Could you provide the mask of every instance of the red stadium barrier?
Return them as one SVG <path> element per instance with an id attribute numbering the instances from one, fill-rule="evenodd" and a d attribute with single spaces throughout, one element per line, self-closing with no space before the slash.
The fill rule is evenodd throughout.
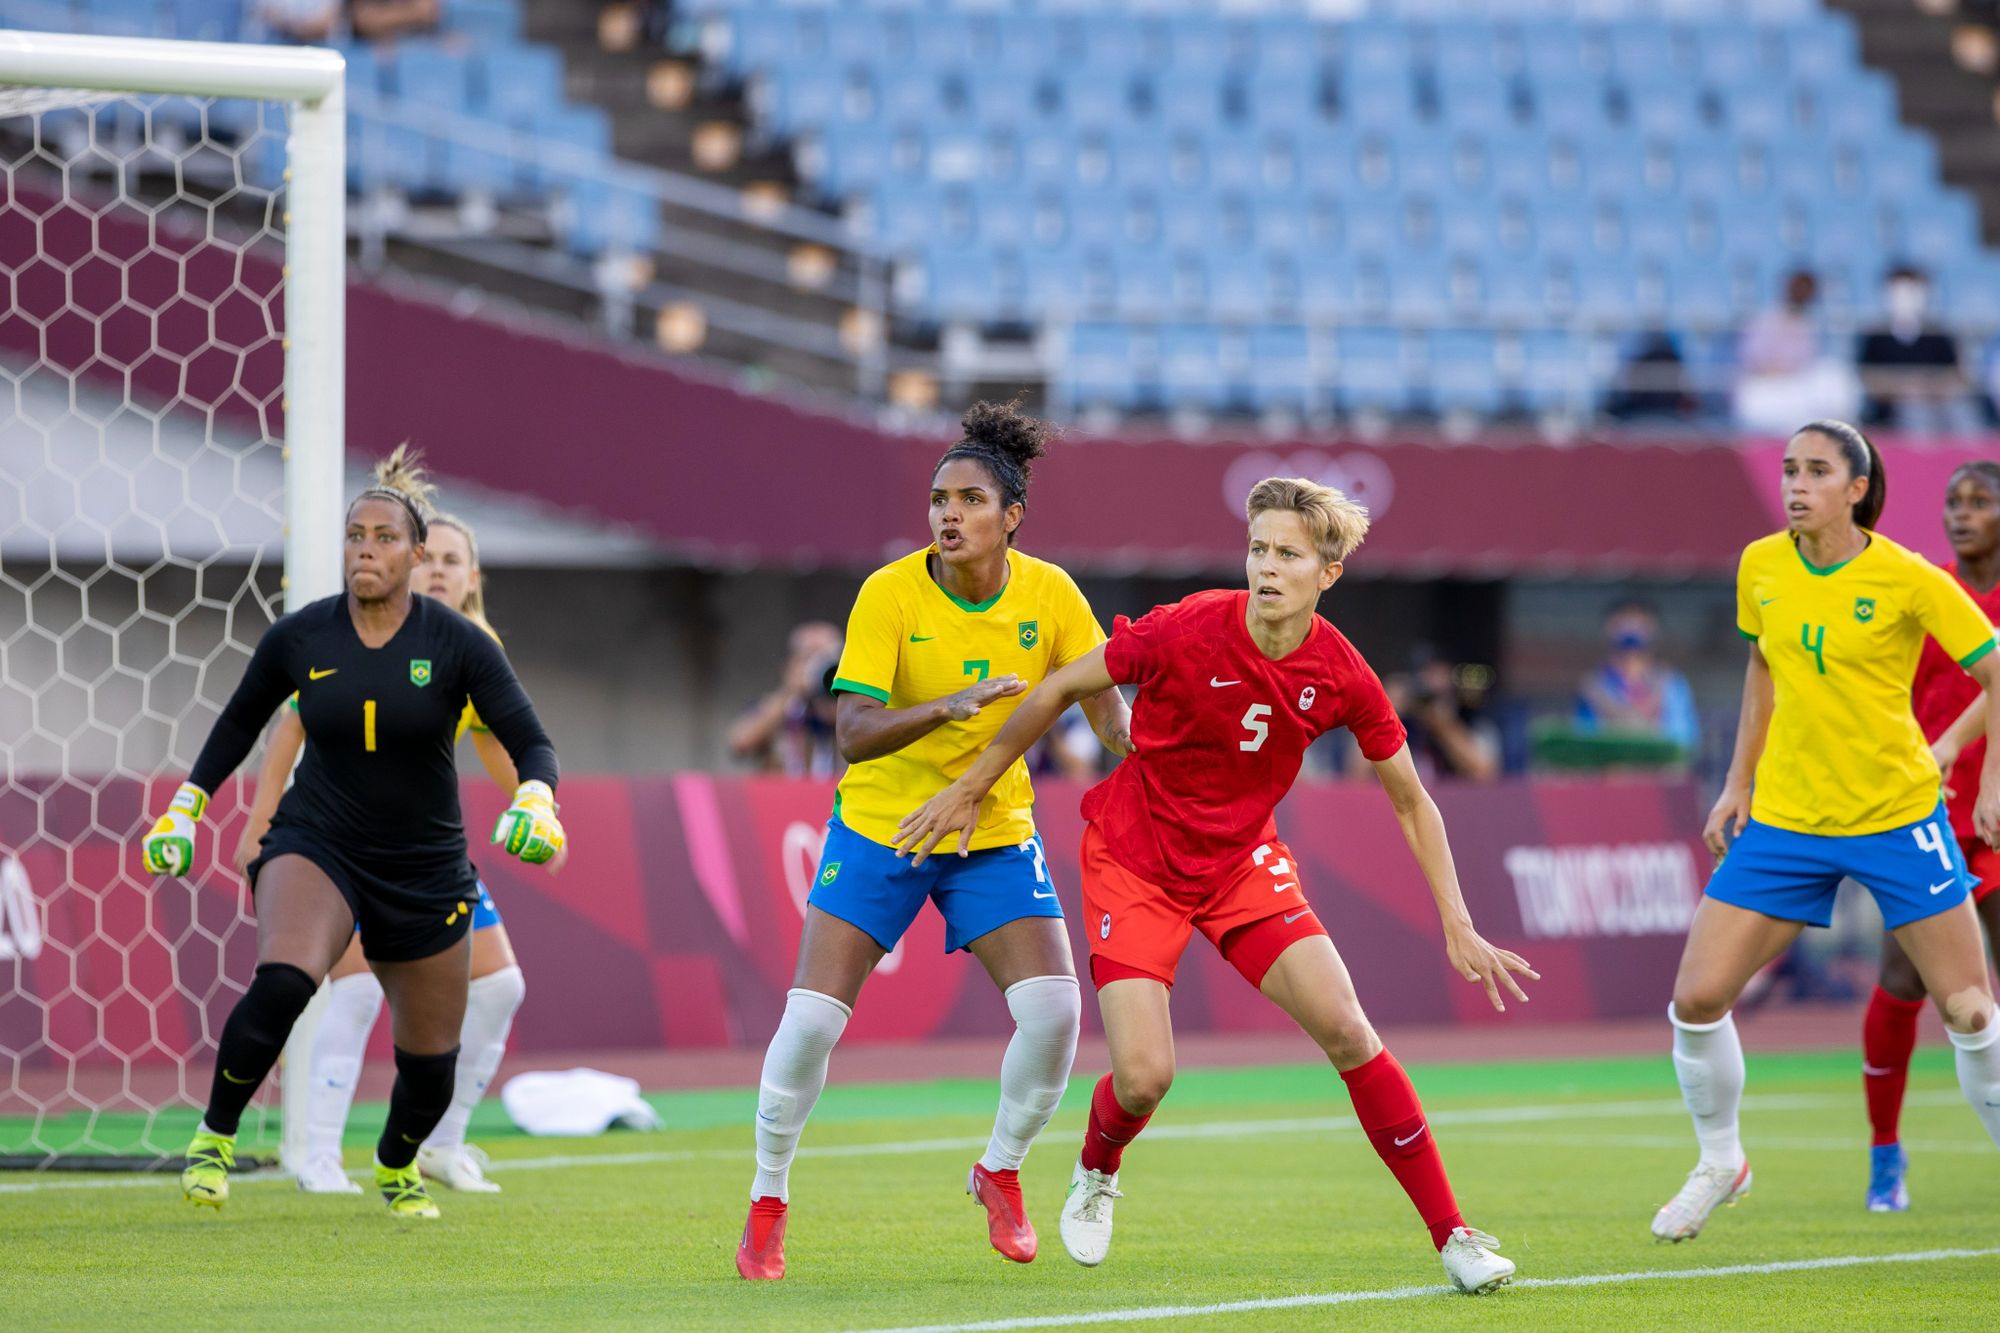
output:
<path id="1" fill-rule="evenodd" d="M 493 855 L 477 855 L 531 983 L 513 1038 L 517 1053 L 762 1045 L 780 1016 L 832 792 L 828 783 L 686 774 L 659 778 L 568 778 L 560 793 L 574 853 L 560 877 Z M 153 1064 L 175 1060 L 219 1027 L 236 992 L 213 984 L 219 976 L 248 979 L 255 954 L 250 930 L 236 929 L 219 945 L 242 889 L 213 858 L 237 838 L 234 821 L 205 830 L 196 889 L 154 884 L 136 875 L 136 836 L 168 791 L 120 781 L 49 805 L 80 845 L 70 859 L 34 838 L 33 806 L 16 793 L 0 794 L 0 853 L 16 848 L 44 922 L 37 956 L 16 958 L 0 980 L 0 1044 L 45 1065 L 52 1046 L 107 1064 L 122 1050 Z M 1439 792 L 1474 919 L 1489 939 L 1525 954 L 1545 977 L 1504 1020 L 1513 1024 L 1654 1014 L 1666 1001 L 1683 933 L 1705 875 L 1696 794 L 1688 784 L 1637 782 L 1448 786 Z M 1371 784 L 1302 787 L 1280 811 L 1280 827 L 1301 864 L 1304 885 L 1346 959 L 1370 1014 L 1381 1023 L 1496 1022 L 1483 994 L 1447 968 L 1432 902 L 1383 797 Z M 968 956 L 942 954 L 942 922 L 929 909 L 866 987 L 848 1041 L 985 1035 L 1006 1030 L 1005 1004 Z M 1183 964 L 1174 998 L 1177 1030 L 1216 1033 L 1282 1030 L 1287 1022 L 1197 939 Z M 1041 783 L 1038 816 L 1079 959 L 1085 956 L 1076 887 L 1079 789 L 1056 781 Z M 468 826 L 489 828 L 503 798 L 484 781 L 466 784 Z"/>

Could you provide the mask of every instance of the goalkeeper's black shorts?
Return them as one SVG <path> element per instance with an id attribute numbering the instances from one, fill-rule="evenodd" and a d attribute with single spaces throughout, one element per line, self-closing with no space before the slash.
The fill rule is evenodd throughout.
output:
<path id="1" fill-rule="evenodd" d="M 260 856 L 247 867 L 253 898 L 260 871 L 276 858 L 294 854 L 306 858 L 326 874 L 354 913 L 365 957 L 372 961 L 401 962 L 429 957 L 457 945 L 472 928 L 472 917 L 479 900 L 478 874 L 468 858 L 428 865 L 356 854 L 338 849 L 311 829 L 296 823 L 276 822 L 262 840 Z"/>

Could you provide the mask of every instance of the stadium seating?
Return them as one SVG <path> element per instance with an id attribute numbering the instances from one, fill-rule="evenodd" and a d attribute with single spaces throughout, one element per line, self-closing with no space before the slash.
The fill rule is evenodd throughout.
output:
<path id="1" fill-rule="evenodd" d="M 1591 5 L 1589 18 L 1394 17 L 1322 21 L 1291 5 L 1230 17 L 1209 10 L 1070 3 L 796 6 L 773 0 L 695 0 L 681 6 L 722 68 L 749 87 L 762 134 L 797 146 L 803 174 L 868 237 L 917 268 L 907 312 L 956 323 L 1077 320 L 1067 389 L 1124 410 L 1231 402 L 1300 406 L 1272 377 L 1192 371 L 1204 347 L 1221 356 L 1218 330 L 1249 330 L 1253 347 L 1280 338 L 1289 364 L 1306 364 L 1298 321 L 1334 330 L 1332 372 L 1341 404 L 1383 410 L 1585 406 L 1591 390 L 1557 383 L 1588 361 L 1578 340 L 1662 326 L 1711 343 L 1804 263 L 1824 274 L 1830 314 L 1853 320 L 1873 315 L 1881 272 L 1907 256 L 1938 269 L 1945 315 L 1969 331 L 1990 328 L 2000 305 L 1970 199 L 1941 185 L 1931 142 L 1898 124 L 1894 84 L 1860 64 L 1853 22 L 1808 0 L 1763 0 L 1746 8 Z M 1512 378 L 1500 370 L 1501 347 L 1518 349 Z"/>
<path id="2" fill-rule="evenodd" d="M 612 155 L 610 122 L 599 107 L 565 103 L 562 61 L 554 49 L 521 42 L 521 0 L 448 0 L 438 36 L 401 40 L 378 48 L 361 42 L 341 45 L 349 69 L 349 185 L 358 190 L 390 189 L 412 197 L 446 199 L 477 193 L 504 203 L 547 209 L 567 249 L 590 258 L 610 247 L 642 251 L 656 247 L 661 228 L 650 195 Z M 258 37 L 242 0 L 34 0 L 22 17 L 38 24 L 106 34 L 226 41 Z M 210 131 L 245 139 L 258 127 L 264 114 L 250 104 L 221 102 L 206 115 Z M 266 185 L 275 184 L 283 161 L 274 139 L 245 155 L 245 165 Z M 168 100 L 161 114 L 185 120 L 189 132 L 200 132 L 203 115 L 186 103 Z"/>

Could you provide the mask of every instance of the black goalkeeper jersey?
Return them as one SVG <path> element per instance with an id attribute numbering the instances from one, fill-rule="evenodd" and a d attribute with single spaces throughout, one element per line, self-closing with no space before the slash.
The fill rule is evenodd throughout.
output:
<path id="1" fill-rule="evenodd" d="M 513 760 L 521 779 L 557 785 L 557 756 L 500 646 L 477 625 L 430 596 L 413 594 L 409 614 L 392 639 L 372 650 L 359 639 L 342 592 L 280 618 L 259 640 L 245 675 L 220 716 L 188 779 L 211 794 L 246 758 L 270 716 L 295 691 L 307 739 L 300 766 L 274 817 L 274 826 L 297 824 L 368 861 L 391 859 L 415 871 L 467 858 L 454 745 L 458 723 L 468 699 Z"/>

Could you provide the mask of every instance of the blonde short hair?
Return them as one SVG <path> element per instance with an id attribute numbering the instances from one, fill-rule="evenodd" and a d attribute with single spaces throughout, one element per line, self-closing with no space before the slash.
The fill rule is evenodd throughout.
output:
<path id="1" fill-rule="evenodd" d="M 1263 479 L 1252 488 L 1246 501 L 1246 518 L 1252 521 L 1265 512 L 1288 511 L 1300 515 L 1324 564 L 1341 563 L 1361 544 L 1369 529 L 1369 510 L 1339 490 L 1301 478 L 1272 478 Z"/>

